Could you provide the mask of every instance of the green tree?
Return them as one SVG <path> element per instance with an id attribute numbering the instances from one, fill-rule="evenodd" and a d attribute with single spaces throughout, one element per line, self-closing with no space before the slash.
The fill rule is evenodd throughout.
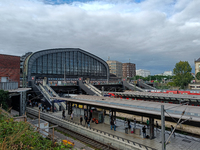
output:
<path id="1" fill-rule="evenodd" d="M 180 87 L 181 89 L 185 89 L 185 88 L 188 84 L 189 83 L 190 83 L 193 78 L 193 76 L 191 74 L 192 69 L 188 62 L 186 61 L 181 61 L 177 63 L 176 62 L 175 68 L 173 70 L 174 75 L 173 79 L 174 85 Z"/>
<path id="2" fill-rule="evenodd" d="M 9 106 L 8 105 L 10 101 L 9 96 L 9 95 L 8 91 L 0 90 L 0 106 L 2 103 L 2 108 L 6 110 L 7 110 Z"/>
<path id="3" fill-rule="evenodd" d="M 200 80 L 200 73 L 199 71 L 196 75 L 196 79 L 199 80 Z"/>

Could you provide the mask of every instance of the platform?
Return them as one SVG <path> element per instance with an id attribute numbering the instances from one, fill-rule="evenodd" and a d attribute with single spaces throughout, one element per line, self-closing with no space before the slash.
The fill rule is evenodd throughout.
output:
<path id="1" fill-rule="evenodd" d="M 154 130 L 155 134 L 155 138 L 153 139 L 144 139 L 142 133 L 140 134 L 142 135 L 131 134 L 129 129 L 129 131 L 127 135 L 125 132 L 124 127 L 124 122 L 121 120 L 117 120 L 117 126 L 116 131 L 110 129 L 110 125 L 109 125 L 102 123 L 98 124 L 92 123 L 90 124 L 91 128 L 93 128 L 98 129 L 98 130 L 107 132 L 107 133 L 115 135 L 131 141 L 133 141 L 152 148 L 155 149 L 160 150 L 162 145 L 161 144 L 161 131 L 159 128 L 157 132 L 156 133 L 156 129 Z M 176 133 L 176 137 L 172 136 L 168 145 L 167 143 L 167 149 L 170 150 L 200 150 L 200 139 L 189 136 L 184 135 Z M 62 112 L 54 112 L 56 113 L 52 113 L 52 115 L 62 118 Z M 74 116 L 74 117 L 73 121 L 79 123 L 79 116 Z M 136 128 L 138 128 L 142 129 L 143 125 L 139 124 L 137 124 Z M 169 136 L 170 132 L 168 131 L 166 131 L 166 140 Z M 66 119 L 70 119 L 70 117 L 71 116 L 67 115 Z M 149 129 L 147 129 L 147 133 L 149 136 Z M 83 120 L 83 124 L 85 124 L 84 119 Z M 133 128 L 133 124 L 131 122 L 132 126 Z"/>

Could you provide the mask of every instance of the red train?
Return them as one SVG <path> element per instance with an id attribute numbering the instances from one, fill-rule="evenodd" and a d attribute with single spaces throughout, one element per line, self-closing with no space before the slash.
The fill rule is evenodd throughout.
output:
<path id="1" fill-rule="evenodd" d="M 147 92 L 156 93 L 160 93 L 175 94 L 181 94 L 196 95 L 200 95 L 200 91 L 190 90 L 184 90 L 186 91 L 182 90 L 147 90 Z"/>

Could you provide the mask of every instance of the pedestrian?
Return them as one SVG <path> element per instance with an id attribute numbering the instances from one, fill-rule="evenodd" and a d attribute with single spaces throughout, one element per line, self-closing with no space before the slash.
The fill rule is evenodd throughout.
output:
<path id="1" fill-rule="evenodd" d="M 128 123 L 129 122 L 125 121 L 125 133 L 128 134 Z"/>
<path id="2" fill-rule="evenodd" d="M 89 119 L 87 120 L 88 128 L 90 127 L 90 120 Z"/>
<path id="3" fill-rule="evenodd" d="M 134 118 L 134 130 L 136 127 L 136 118 Z"/>
<path id="4" fill-rule="evenodd" d="M 39 110 L 41 110 L 42 106 L 42 104 L 39 105 Z"/>
<path id="5" fill-rule="evenodd" d="M 145 125 L 142 129 L 143 134 L 143 138 L 146 138 L 146 129 Z"/>
<path id="6" fill-rule="evenodd" d="M 149 121 L 148 118 L 146 124 L 147 122 L 147 128 L 149 128 Z"/>
<path id="7" fill-rule="evenodd" d="M 36 101 L 35 103 L 36 107 L 38 107 L 38 103 Z"/>
<path id="8" fill-rule="evenodd" d="M 112 119 L 110 123 L 111 131 L 114 125 L 114 123 Z"/>
<path id="9" fill-rule="evenodd" d="M 47 106 L 47 112 L 51 111 L 50 110 L 49 106 L 48 108 Z"/>
<path id="10" fill-rule="evenodd" d="M 65 110 L 63 110 L 62 115 L 62 119 L 65 119 Z"/>
<path id="11" fill-rule="evenodd" d="M 30 107 L 32 107 L 32 103 L 31 102 L 29 103 Z"/>
<path id="12" fill-rule="evenodd" d="M 71 113 L 71 120 L 73 120 L 73 113 Z"/>
<path id="13" fill-rule="evenodd" d="M 175 136 L 175 131 L 173 126 L 171 124 L 171 134 L 173 132 L 174 138 Z M 174 130 L 174 132 L 172 131 Z"/>
<path id="14" fill-rule="evenodd" d="M 82 126 L 82 124 L 83 119 L 81 115 L 80 117 L 80 123 Z"/>
<path id="15" fill-rule="evenodd" d="M 44 107 L 42 107 L 42 112 L 44 112 Z"/>
<path id="16" fill-rule="evenodd" d="M 128 128 L 130 129 L 131 128 L 130 124 L 130 120 L 128 118 L 127 122 L 128 120 Z"/>
<path id="17" fill-rule="evenodd" d="M 156 120 L 156 132 L 158 131 L 159 125 L 158 127 L 158 122 Z"/>
<path id="18" fill-rule="evenodd" d="M 114 121 L 114 131 L 116 131 L 116 118 Z"/>
<path id="19" fill-rule="evenodd" d="M 84 120 L 85 118 L 85 125 L 86 125 L 88 118 L 86 114 Z"/>

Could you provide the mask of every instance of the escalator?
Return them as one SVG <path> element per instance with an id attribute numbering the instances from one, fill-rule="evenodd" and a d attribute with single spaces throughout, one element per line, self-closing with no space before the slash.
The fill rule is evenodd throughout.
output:
<path id="1" fill-rule="evenodd" d="M 129 83 L 125 80 L 123 80 L 123 83 L 124 87 L 128 88 L 128 89 L 136 91 L 144 92 L 146 91 L 141 88 L 135 85 Z"/>
<path id="2" fill-rule="evenodd" d="M 150 89 L 155 90 L 157 89 L 141 81 L 138 81 L 137 83 L 139 86 L 144 88 L 145 89 Z"/>
<path id="3" fill-rule="evenodd" d="M 49 92 L 53 94 L 53 97 L 55 94 L 56 97 L 60 97 L 47 83 L 44 87 L 49 91 L 51 91 Z M 66 109 L 66 104 L 64 102 L 60 102 L 60 106 L 61 105 L 63 109 Z"/>
<path id="4" fill-rule="evenodd" d="M 37 85 L 34 86 L 41 92 L 41 93 L 44 97 L 47 102 L 52 106 L 52 102 L 51 97 L 53 97 L 53 95 L 41 84 Z M 56 102 L 54 105 L 57 111 L 59 110 L 59 106 Z"/>
<path id="5" fill-rule="evenodd" d="M 92 90 L 91 89 L 88 85 L 82 83 L 82 81 L 78 81 L 78 83 L 79 87 L 89 95 L 98 95 Z"/>
<path id="6" fill-rule="evenodd" d="M 89 88 L 94 92 L 95 92 L 96 95 L 101 96 L 102 96 L 102 92 L 91 84 L 87 83 L 83 84 L 85 85 Z"/>

